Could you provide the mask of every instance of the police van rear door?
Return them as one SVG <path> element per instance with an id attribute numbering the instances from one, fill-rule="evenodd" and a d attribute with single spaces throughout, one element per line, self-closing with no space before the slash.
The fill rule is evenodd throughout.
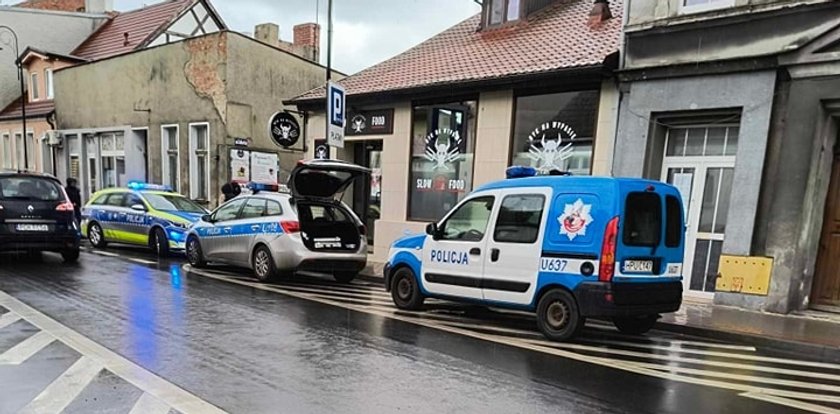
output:
<path id="1" fill-rule="evenodd" d="M 490 222 L 495 213 L 494 208 L 497 202 L 497 195 L 491 192 L 482 192 L 467 199 L 454 209 L 438 225 L 438 237 L 428 237 L 423 249 L 422 284 L 427 291 L 434 294 L 463 298 L 482 299 L 482 282 L 484 266 L 484 258 L 489 254 L 486 250 Z"/>

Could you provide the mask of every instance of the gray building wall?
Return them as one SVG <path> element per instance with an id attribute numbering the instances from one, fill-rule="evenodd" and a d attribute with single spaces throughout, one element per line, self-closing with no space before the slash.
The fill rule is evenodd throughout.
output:
<path id="1" fill-rule="evenodd" d="M 19 45 L 21 54 L 28 46 L 59 54 L 69 54 L 103 23 L 106 19 L 105 15 L 49 11 L 9 7 L 0 7 L 0 25 L 10 26 L 17 34 L 19 38 Z M 14 48 L 2 44 L 3 49 L 0 54 L 0 106 L 4 107 L 20 96 L 18 79 L 15 64 Z M 12 37 L 6 31 L 0 31 L 0 43 L 8 41 L 13 45 Z"/>
<path id="2" fill-rule="evenodd" d="M 148 49 L 134 53 L 58 71 L 55 76 L 57 121 L 59 130 L 99 129 L 121 126 L 136 128 L 148 127 L 148 180 L 156 182 L 162 181 L 161 125 L 179 125 L 181 161 L 180 182 L 182 192 L 189 195 L 189 123 L 208 122 L 210 126 L 211 161 L 210 204 L 215 207 L 221 185 L 230 178 L 228 154 L 235 138 L 250 138 L 252 150 L 281 153 L 281 168 L 289 169 L 303 156 L 302 152 L 283 151 L 268 138 L 268 121 L 273 113 L 283 109 L 282 102 L 324 83 L 324 68 L 273 48 L 234 32 L 220 32 L 185 41 Z"/>
<path id="3" fill-rule="evenodd" d="M 685 0 L 634 0 L 628 4 L 628 17 L 627 22 L 628 26 L 642 26 L 656 24 L 665 24 L 664 20 L 682 20 L 687 21 L 702 20 L 727 15 L 744 14 L 767 9 L 797 5 L 821 3 L 827 3 L 834 0 L 732 0 L 733 6 L 701 13 L 685 13 L 681 5 Z"/>
<path id="4" fill-rule="evenodd" d="M 619 123 L 614 162 L 614 176 L 661 178 L 662 143 L 657 143 L 654 138 L 655 120 L 658 115 L 679 112 L 687 114 L 699 111 L 721 109 L 735 109 L 741 112 L 741 124 L 731 200 L 723 249 L 723 254 L 750 255 L 760 191 L 762 174 L 773 105 L 776 76 L 774 71 L 642 81 L 637 81 L 627 85 L 628 91 L 623 96 L 620 108 Z M 728 303 L 735 299 L 719 293 L 715 299 L 720 303 Z M 760 307 L 759 302 L 750 307 Z"/>

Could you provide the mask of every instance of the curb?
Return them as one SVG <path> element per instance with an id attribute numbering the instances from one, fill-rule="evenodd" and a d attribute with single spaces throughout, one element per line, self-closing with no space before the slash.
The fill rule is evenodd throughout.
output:
<path id="1" fill-rule="evenodd" d="M 786 356 L 807 359 L 820 362 L 840 363 L 840 348 L 826 345 L 816 344 L 737 332 L 724 331 L 703 327 L 658 321 L 654 328 L 661 331 L 713 339 L 720 341 L 740 343 L 756 347 L 761 350 L 771 351 Z M 384 282 L 383 277 L 364 272 L 359 274 L 359 279 L 382 285 Z"/>
<path id="2" fill-rule="evenodd" d="M 807 359 L 821 362 L 840 363 L 840 348 L 831 346 L 783 339 L 744 333 L 724 331 L 703 327 L 678 324 L 659 321 L 655 326 L 654 329 L 675 333 L 708 338 L 729 342 L 738 342 L 753 346 L 762 350 L 767 350 L 788 356 Z"/>

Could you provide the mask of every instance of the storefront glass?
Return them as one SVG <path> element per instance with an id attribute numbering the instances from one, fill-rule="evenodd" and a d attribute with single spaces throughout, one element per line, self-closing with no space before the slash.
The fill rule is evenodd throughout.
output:
<path id="1" fill-rule="evenodd" d="M 472 184 L 476 121 L 476 101 L 463 102 L 437 105 L 420 106 L 414 107 L 413 118 L 411 172 L 409 192 L 410 196 L 408 216 L 410 220 L 427 221 L 438 220 L 472 190 Z"/>
<path id="2" fill-rule="evenodd" d="M 547 173 L 553 170 L 567 171 L 577 175 L 590 175 L 593 142 L 599 97 L 597 90 L 567 92 L 539 95 L 521 96 L 516 99 L 516 107 L 511 164 L 533 166 L 543 173 Z"/>

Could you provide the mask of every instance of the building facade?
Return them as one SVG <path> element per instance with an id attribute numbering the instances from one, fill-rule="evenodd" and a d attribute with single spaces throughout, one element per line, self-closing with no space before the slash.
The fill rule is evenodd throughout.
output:
<path id="1" fill-rule="evenodd" d="M 504 177 L 507 166 L 527 164 L 546 171 L 558 169 L 580 174 L 609 175 L 619 92 L 610 72 L 617 62 L 621 21 L 602 14 L 590 21 L 591 1 L 509 1 L 484 3 L 482 12 L 396 57 L 341 80 L 347 92 L 348 114 L 344 149 L 330 149 L 325 146 L 324 89 L 318 89 L 289 101 L 308 113 L 307 136 L 310 157 L 328 156 L 368 166 L 372 171 L 370 182 L 358 183 L 343 196 L 367 224 L 374 261 L 384 261 L 391 243 L 408 232 L 422 232 L 426 224 L 439 219 L 478 185 Z M 612 3 L 612 15 L 621 15 L 621 3 Z"/>
<path id="2" fill-rule="evenodd" d="M 304 140 L 289 148 L 282 148 L 269 138 L 269 121 L 275 113 L 285 111 L 282 101 L 322 84 L 325 77 L 325 68 L 300 57 L 234 32 L 223 31 L 74 66 L 56 72 L 56 114 L 61 143 L 57 150 L 57 173 L 62 178 L 72 176 L 81 182 L 84 197 L 104 187 L 124 186 L 132 179 L 166 184 L 209 207 L 216 207 L 223 184 L 233 179 L 264 181 L 285 181 L 288 172 L 303 155 Z"/>
<path id="3" fill-rule="evenodd" d="M 687 214 L 687 249 L 684 263 L 685 289 L 691 295 L 713 299 L 718 304 L 785 313 L 810 307 L 836 309 L 840 302 L 840 275 L 835 259 L 840 253 L 835 236 L 840 163 L 835 162 L 840 79 L 840 3 L 829 1 L 690 0 L 635 0 L 629 7 L 626 17 L 623 67 L 619 74 L 621 98 L 613 171 L 614 175 L 644 177 L 670 182 L 681 190 Z M 773 260 L 769 281 L 727 276 L 720 273 L 720 262 L 732 257 L 768 257 Z M 766 294 L 751 284 L 766 284 Z"/>

